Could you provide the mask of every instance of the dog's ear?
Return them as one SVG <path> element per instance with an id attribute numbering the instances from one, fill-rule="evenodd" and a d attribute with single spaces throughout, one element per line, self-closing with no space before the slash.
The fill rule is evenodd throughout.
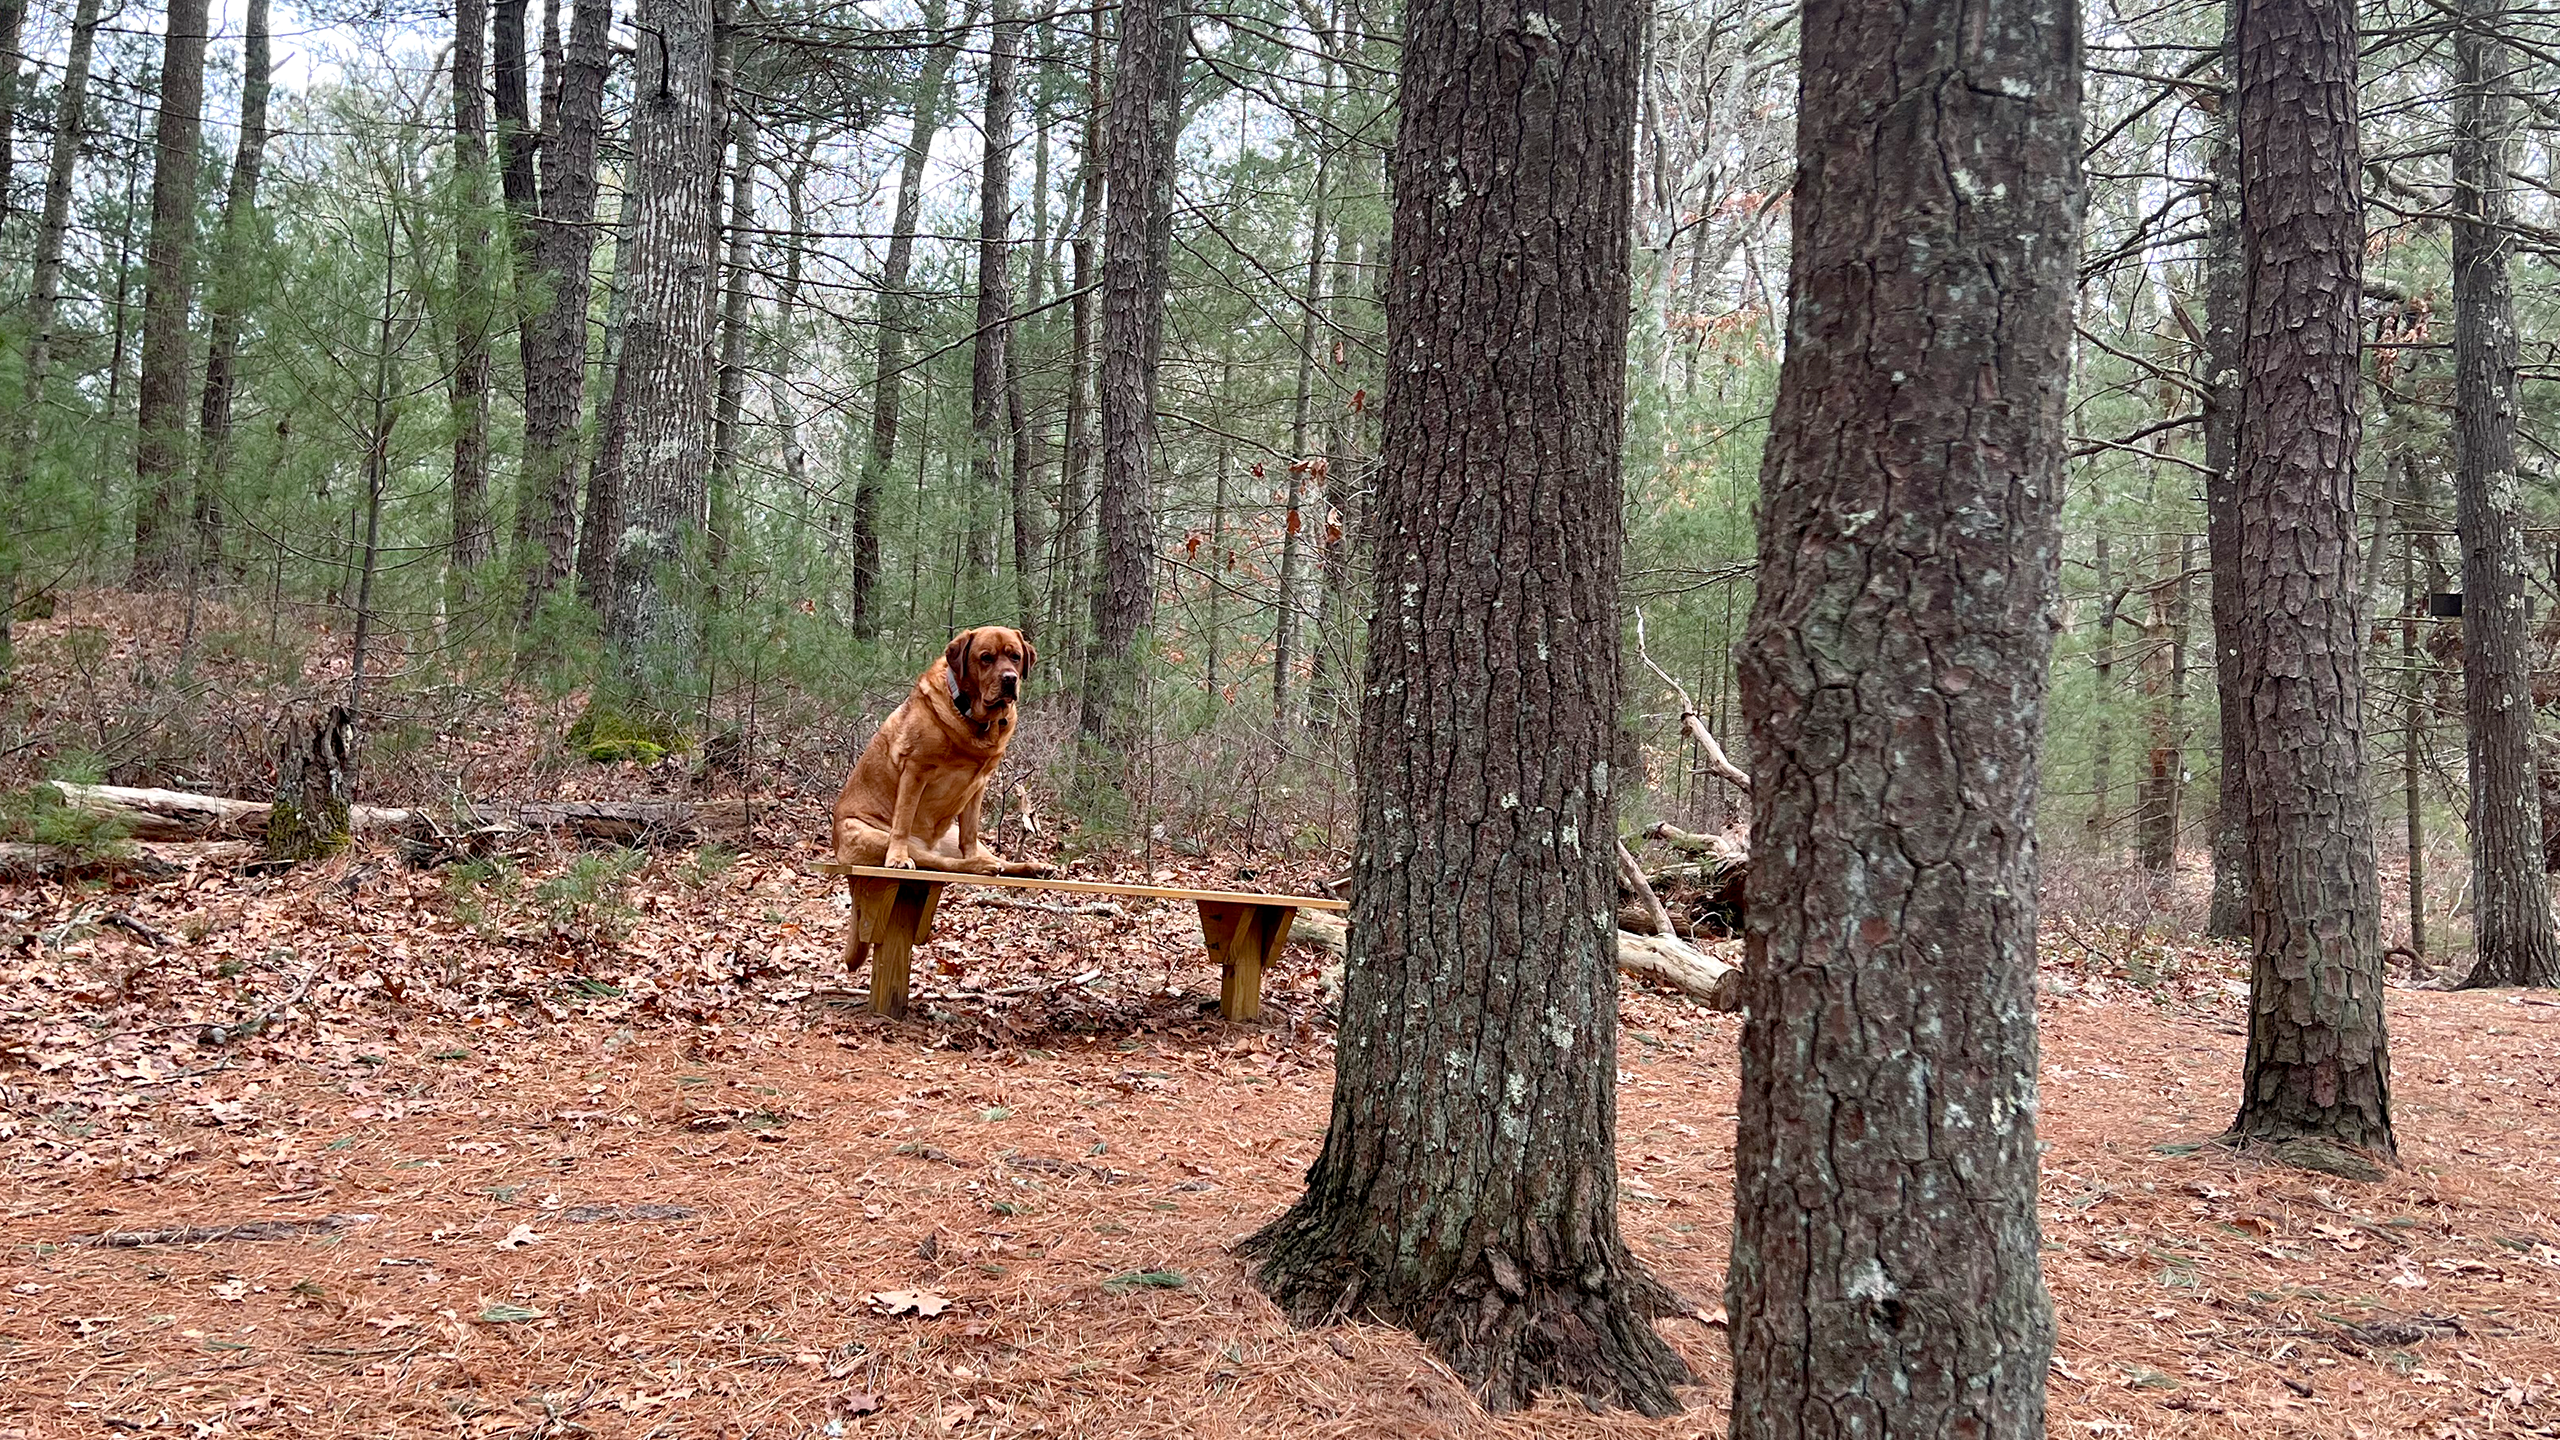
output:
<path id="1" fill-rule="evenodd" d="M 1036 649 L 1029 636 L 1021 636 L 1023 656 L 1021 674 L 1026 680 L 1031 671 L 1036 659 Z"/>
<path id="2" fill-rule="evenodd" d="M 948 683 L 955 705 L 964 715 L 971 710 L 975 697 L 974 682 L 969 673 L 968 659 L 974 633 L 974 629 L 960 633 L 948 645 L 944 654 Z"/>

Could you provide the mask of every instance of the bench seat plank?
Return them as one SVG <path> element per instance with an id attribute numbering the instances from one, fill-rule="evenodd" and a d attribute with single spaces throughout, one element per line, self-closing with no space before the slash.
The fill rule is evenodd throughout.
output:
<path id="1" fill-rule="evenodd" d="M 1089 881 L 971 874 L 957 871 L 856 866 L 825 862 L 819 868 L 823 874 L 885 880 L 923 880 L 941 884 L 973 885 L 1060 891 L 1080 894 L 1216 902 L 1251 905 L 1285 905 L 1296 908 L 1336 911 L 1347 910 L 1349 902 L 1326 897 L 1286 895 L 1247 891 L 1214 890 Z"/>
<path id="2" fill-rule="evenodd" d="M 824 875 L 846 877 L 852 900 L 842 956 L 849 976 L 867 960 L 871 966 L 871 1010 L 884 1015 L 903 1015 L 907 1009 L 910 959 L 914 945 L 928 938 L 943 886 L 957 884 L 1060 891 L 1071 893 L 1193 901 L 1198 905 L 1206 947 L 1222 969 L 1220 1011 L 1230 1021 L 1250 1021 L 1259 1018 L 1262 972 L 1281 953 L 1298 908 L 1345 911 L 1348 902 L 1319 897 L 973 874 L 938 870 L 855 866 L 828 862 L 819 867 Z"/>

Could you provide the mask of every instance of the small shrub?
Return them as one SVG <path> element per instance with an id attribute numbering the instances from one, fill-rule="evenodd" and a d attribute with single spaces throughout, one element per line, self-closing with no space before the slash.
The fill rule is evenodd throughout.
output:
<path id="1" fill-rule="evenodd" d="M 40 785 L 0 796 L 0 840 L 56 847 L 82 856 L 101 857 L 119 853 L 130 837 L 130 827 L 122 817 L 67 804 L 60 792 L 49 785 Z"/>
<path id="2" fill-rule="evenodd" d="M 624 900 L 624 882 L 645 863 L 646 853 L 635 848 L 581 853 L 565 871 L 535 887 L 534 900 L 545 908 L 553 925 L 572 933 L 597 938 L 615 937 L 638 912 Z"/>

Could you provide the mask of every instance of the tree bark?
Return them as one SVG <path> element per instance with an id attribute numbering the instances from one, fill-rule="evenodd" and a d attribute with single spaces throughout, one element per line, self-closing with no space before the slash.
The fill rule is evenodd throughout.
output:
<path id="1" fill-rule="evenodd" d="M 753 199 L 757 144 L 752 118 L 742 108 L 734 108 L 729 118 L 734 156 L 729 172 L 730 190 L 721 310 L 717 394 L 711 453 L 710 500 L 707 562 L 714 585 L 727 566 L 734 547 L 739 516 L 736 495 L 738 456 L 741 443 L 747 359 L 754 216 Z"/>
<path id="2" fill-rule="evenodd" d="M 456 0 L 451 97 L 455 136 L 455 365 L 448 385 L 455 429 L 450 492 L 450 561 L 455 573 L 457 594 L 468 598 L 470 573 L 493 557 L 495 545 L 489 509 L 489 394 L 493 376 L 487 222 L 489 0 Z"/>
<path id="3" fill-rule="evenodd" d="M 351 752 L 356 714 L 349 706 L 332 705 L 319 717 L 290 723 L 279 748 L 275 794 L 261 827 L 265 860 L 295 863 L 321 857 L 346 847 L 352 828 L 353 761 Z"/>
<path id="4" fill-rule="evenodd" d="M 727 0 L 693 0 L 645 0 L 640 14 L 631 203 L 635 206 L 626 325 L 608 421 L 622 439 L 607 451 L 619 471 L 611 477 L 622 499 L 622 520 L 615 532 L 602 631 L 628 674 L 693 662 L 699 630 L 687 568 L 706 517 L 712 403 L 711 352 L 717 284 L 718 196 L 723 125 L 715 32 L 727 26 Z"/>
<path id="5" fill-rule="evenodd" d="M 271 47 L 268 0 L 249 0 L 246 13 L 239 136 L 224 207 L 216 272 L 211 282 L 208 353 L 199 420 L 200 448 L 194 515 L 197 564 L 219 568 L 223 560 L 224 505 L 227 489 L 240 337 L 250 297 L 246 273 L 261 233 L 255 205 L 269 132 L 268 112 L 271 89 Z"/>
<path id="6" fill-rule="evenodd" d="M 23 66 L 24 0 L 0 0 L 0 68 L 0 114 L 0 223 L 4 223 L 14 210 L 8 199 L 14 177 L 15 139 Z"/>
<path id="7" fill-rule="evenodd" d="M 1250 1241 L 1263 1287 L 1301 1324 L 1360 1310 L 1415 1330 L 1494 1408 L 1512 1409 L 1550 1388 L 1667 1415 L 1687 1368 L 1646 1322 L 1680 1304 L 1631 1255 L 1617 1227 L 1614 759 L 1622 684 L 1618 630 L 1632 136 L 1642 5 L 1600 0 L 1492 19 L 1457 3 L 1419 3 L 1407 9 L 1388 326 L 1393 355 L 1379 496 L 1378 635 L 1367 667 L 1349 949 L 1332 1121 L 1303 1198 Z M 1154 17 L 1133 4 L 1123 53 Z M 1114 209 L 1145 183 L 1124 170 Z"/>
<path id="8" fill-rule="evenodd" d="M 1091 558 L 1089 545 L 1095 452 L 1091 415 L 1093 379 L 1093 273 L 1106 181 L 1101 137 L 1107 99 L 1103 75 L 1103 28 L 1098 15 L 1091 27 L 1088 55 L 1088 105 L 1082 141 L 1079 211 L 1070 248 L 1072 265 L 1064 451 L 1056 544 L 1057 570 L 1067 578 L 1063 586 L 1052 586 L 1053 601 L 1063 606 L 1088 591 Z M 1088 642 L 1088 626 L 1067 625 L 1078 653 L 1074 674 L 1082 674 L 1082 651 Z"/>
<path id="9" fill-rule="evenodd" d="M 147 243 L 141 369 L 138 386 L 136 470 L 138 488 L 132 584 L 138 590 L 164 589 L 180 577 L 184 559 L 180 518 L 189 449 L 186 404 L 191 388 L 190 265 L 194 252 L 208 18 L 207 0 L 171 0 L 167 13 L 157 111 L 149 239 Z"/>
<path id="10" fill-rule="evenodd" d="M 1281 554 L 1275 603 L 1272 687 L 1275 725 L 1285 731 L 1293 718 L 1290 690 L 1299 647 L 1300 578 L 1304 499 L 1310 477 L 1322 487 L 1326 462 L 1308 451 L 1315 368 L 1315 319 L 1320 297 L 1326 241 L 1331 137 L 1320 130 L 1313 136 L 1319 148 L 1311 205 L 1308 214 L 1308 255 L 1297 340 L 1298 362 L 1293 401 Z"/>
<path id="11" fill-rule="evenodd" d="M 940 102 L 956 49 L 954 38 L 942 31 L 946 12 L 941 0 L 927 0 L 924 29 L 937 38 L 922 60 L 908 141 L 900 174 L 890 243 L 884 259 L 875 311 L 876 353 L 868 451 L 857 482 L 852 519 L 852 583 L 849 620 L 856 636 L 869 637 L 878 632 L 878 591 L 882 559 L 878 508 L 890 480 L 901 416 L 905 341 L 909 327 L 907 286 L 921 204 L 924 170 L 941 123 Z M 964 10 L 961 30 L 974 21 L 975 7 Z"/>
<path id="12" fill-rule="evenodd" d="M 1733 1242 L 1727 1283 L 1736 1437 L 2042 1435 L 2054 1320 L 2040 1271 L 2037 1209 L 2036 802 L 2061 535 L 2066 402 L 2082 198 L 2078 13 L 2023 0 L 1899 8 L 1814 0 L 1804 9 L 1787 344 L 1761 480 L 1758 591 L 1738 660 L 1754 782 Z"/>
<path id="13" fill-rule="evenodd" d="M 1005 415 L 1007 346 L 1010 337 L 1012 298 L 1009 269 L 1014 71 L 1021 30 L 1009 0 L 994 0 L 986 80 L 977 255 L 975 326 L 971 378 L 971 488 L 965 505 L 972 595 L 966 603 L 973 615 L 984 610 L 983 586 L 998 573 L 995 543 L 996 519 L 1009 508 L 1005 461 L 1010 434 Z"/>
<path id="14" fill-rule="evenodd" d="M 546 66 L 545 94 L 557 94 L 544 113 L 538 178 L 526 145 L 532 125 L 525 112 L 523 67 L 517 63 L 511 89 L 502 63 L 499 96 L 508 136 L 509 183 L 530 259 L 520 286 L 520 354 L 524 375 L 524 456 L 516 535 L 526 576 L 525 617 L 569 576 L 576 554 L 578 432 L 584 402 L 598 154 L 610 57 L 606 46 L 612 0 L 577 0 L 559 66 Z"/>
<path id="15" fill-rule="evenodd" d="M 2533 751 L 2532 641 L 2527 614 L 2516 448 L 2518 410 L 2517 323 L 2508 262 L 2514 239 L 2507 226 L 2514 131 L 2510 95 L 2520 64 L 2495 33 L 2505 8 L 2492 0 L 2458 0 L 2463 20 L 2454 33 L 2458 88 L 2454 99 L 2452 265 L 2455 367 L 2455 487 L 2463 566 L 2463 666 L 2468 745 L 2476 962 L 2464 985 L 2560 985 L 2560 941 L 2556 943 L 2543 861 L 2542 820 Z"/>
<path id="16" fill-rule="evenodd" d="M 5 487 L 0 492 L 0 597 L 0 689 L 14 672 L 13 627 L 19 600 L 18 578 L 27 527 L 20 521 L 32 475 L 51 360 L 76 167 L 84 137 L 88 79 L 100 17 L 100 0 L 78 0 L 57 105 L 43 210 L 38 226 L 24 329 L 26 336 L 18 402 L 9 413 Z"/>
<path id="17" fill-rule="evenodd" d="M 2213 882 L 2207 929 L 2213 939 L 2237 940 L 2249 937 L 2246 764 L 2249 710 L 2240 686 L 2240 550 L 2236 450 L 2241 381 L 2240 318 L 2242 271 L 2237 106 L 2228 95 L 2214 117 L 2208 143 L 2207 233 L 2202 250 L 2205 319 L 2204 374 L 2201 386 L 2207 474 L 2205 481 L 2210 610 L 2215 652 L 2219 766 L 2215 829 L 2212 844 Z M 2238 13 L 2244 0 L 2226 0 L 2222 75 L 2236 75 Z"/>
<path id="18" fill-rule="evenodd" d="M 1161 0 L 1123 0 L 1117 66 L 1104 139 L 1109 200 L 1105 229 L 1099 405 L 1101 438 L 1099 512 L 1102 576 L 1092 592 L 1092 643 L 1083 678 L 1078 730 L 1089 740 L 1122 744 L 1134 731 L 1143 676 L 1143 649 L 1155 608 L 1156 535 L 1154 514 L 1155 404 L 1169 258 L 1173 165 L 1181 117 L 1181 84 L 1188 30 L 1186 15 Z"/>
<path id="19" fill-rule="evenodd" d="M 2241 14 L 2237 84 L 2244 284 L 2237 453 L 2239 694 L 2249 719 L 2245 757 L 2253 962 L 2250 1029 L 2235 1142 L 2332 1142 L 2392 1157 L 2378 888 L 2366 766 L 2362 612 L 2354 476 L 2360 435 L 2361 210 L 2354 9 L 2342 0 L 2249 0 Z"/>

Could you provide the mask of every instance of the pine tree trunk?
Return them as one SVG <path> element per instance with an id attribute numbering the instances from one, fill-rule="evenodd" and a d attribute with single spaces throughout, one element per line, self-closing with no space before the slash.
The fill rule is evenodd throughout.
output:
<path id="1" fill-rule="evenodd" d="M 2205 320 L 2203 395 L 2209 590 L 2218 716 L 2219 775 L 2212 851 L 2213 881 L 2207 931 L 2213 939 L 2237 940 L 2249 937 L 2249 917 L 2245 766 L 2248 743 L 2248 708 L 2240 689 L 2239 570 L 2240 538 L 2236 466 L 2240 371 L 2241 244 L 2239 235 L 2240 189 L 2236 106 L 2228 96 L 2213 119 L 2208 143 L 2210 190 L 2207 202 L 2207 233 L 2202 252 Z M 2242 0 L 2225 0 L 2222 74 L 2236 75 L 2237 19 Z"/>
<path id="2" fill-rule="evenodd" d="M 941 126 L 940 103 L 957 45 L 942 29 L 947 12 L 941 0 L 927 0 L 923 31 L 936 37 L 921 66 L 895 206 L 891 240 L 884 260 L 875 312 L 876 354 L 868 451 L 857 482 L 852 519 L 852 580 L 849 621 L 855 635 L 868 638 L 879 632 L 878 593 L 882 561 L 879 510 L 894 464 L 904 385 L 904 348 L 909 325 L 906 289 L 920 213 L 924 173 L 933 140 Z M 977 13 L 973 5 L 964 11 L 960 29 L 966 31 Z"/>
<path id="3" fill-rule="evenodd" d="M 977 255 L 975 327 L 971 379 L 972 450 L 971 485 L 966 511 L 972 594 L 965 603 L 973 616 L 984 611 L 983 582 L 998 573 L 995 548 L 996 519 L 1009 508 L 1005 461 L 1010 436 L 1005 416 L 1007 346 L 1010 337 L 1012 304 L 1009 268 L 1014 71 L 1021 30 L 1008 0 L 994 0 L 986 81 Z"/>
<path id="4" fill-rule="evenodd" d="M 1491 26 L 1462 5 L 1420 2 L 1407 9 L 1388 324 L 1393 354 L 1379 491 L 1378 636 L 1367 665 L 1345 998 L 1331 1126 L 1302 1198 L 1249 1242 L 1263 1287 L 1301 1324 L 1360 1312 L 1412 1328 L 1496 1409 L 1517 1408 L 1548 1388 L 1667 1415 L 1687 1368 L 1646 1322 L 1678 1305 L 1628 1251 L 1617 1224 L 1615 876 L 1622 438 L 1629 297 L 1631 148 L 1642 6 L 1606 0 Z"/>
<path id="5" fill-rule="evenodd" d="M 1105 224 L 1099 405 L 1101 440 L 1098 530 L 1102 552 L 1101 583 L 1092 589 L 1092 647 L 1084 670 L 1079 733 L 1091 740 L 1125 744 L 1136 724 L 1144 638 L 1153 621 L 1157 559 L 1154 510 L 1155 404 L 1169 258 L 1172 186 L 1188 19 L 1162 0 L 1123 0 L 1116 72 L 1104 139 L 1109 203 Z"/>
<path id="6" fill-rule="evenodd" d="M 1754 785 L 1734 1230 L 1726 1300 L 1735 1368 L 1731 1436 L 2042 1436 L 2054 1320 L 2040 1272 L 2037 1208 L 2036 801 L 2061 535 L 2067 392 L 2082 198 L 2078 14 L 2025 0 L 1899 8 L 1814 0 L 1804 10 L 1787 345 L 1761 480 L 1758 592 L 1738 658 Z"/>
<path id="7" fill-rule="evenodd" d="M 488 167 L 488 0 L 456 0 L 451 99 L 455 133 L 455 363 L 449 386 L 455 431 L 450 496 L 450 561 L 455 572 L 457 595 L 469 597 L 469 573 L 491 559 L 495 548 L 489 505 L 489 399 L 493 370 L 487 255 L 491 236 L 486 219 Z"/>
<path id="8" fill-rule="evenodd" d="M 2241 13 L 2237 86 L 2245 295 L 2237 450 L 2239 696 L 2250 720 L 2245 756 L 2253 966 L 2250 1030 L 2234 1141 L 2327 1141 L 2392 1156 L 2377 873 L 2366 771 L 2362 612 L 2354 476 L 2360 435 L 2359 310 L 2364 236 L 2358 158 L 2355 13 L 2345 0 L 2250 0 Z"/>
<path id="9" fill-rule="evenodd" d="M 239 136 L 223 213 L 217 270 L 211 281 L 208 355 L 200 413 L 201 449 L 194 510 L 197 564 L 221 569 L 224 558 L 224 504 L 227 491 L 240 334 L 250 298 L 246 271 L 261 237 L 255 202 L 262 174 L 271 87 L 271 49 L 268 0 L 249 0 L 246 15 Z"/>
<path id="10" fill-rule="evenodd" d="M 584 403 L 598 152 L 610 58 L 606 43 L 612 0 L 577 0 L 559 65 L 546 65 L 544 117 L 537 188 L 532 155 L 516 153 L 532 128 L 523 100 L 524 77 L 519 63 L 510 89 L 502 69 L 499 96 L 507 115 L 509 185 L 531 261 L 520 286 L 521 354 L 524 376 L 524 471 L 516 532 L 526 578 L 526 617 L 569 576 L 576 553 L 579 428 Z"/>
<path id="11" fill-rule="evenodd" d="M 138 489 L 132 583 L 139 590 L 163 589 L 179 579 L 183 568 L 182 493 L 190 468 L 186 405 L 191 389 L 190 265 L 194 249 L 208 19 L 207 0 L 169 0 L 158 101 L 138 399 L 136 466 Z"/>
<path id="12" fill-rule="evenodd" d="M 2098 853 L 2111 859 L 2117 854 L 2112 807 L 2113 728 L 2108 712 L 2115 702 L 2114 666 L 2116 654 L 2114 635 L 2121 595 L 2115 588 L 2109 535 L 2102 521 L 2097 528 L 2094 541 L 2094 562 L 2099 595 L 2098 641 L 2093 654 L 2093 708 L 2097 718 L 2092 761 L 2094 799 L 2088 828 Z"/>
<path id="13" fill-rule="evenodd" d="M 89 74 L 100 17 L 100 0 L 78 0 L 57 105 L 43 209 L 38 225 L 29 296 L 22 324 L 26 337 L 18 400 L 8 414 L 5 485 L 0 487 L 0 688 L 4 688 L 14 670 L 13 623 L 19 600 L 20 547 L 30 529 L 22 520 L 41 431 L 39 424 L 50 369 L 77 160 L 83 144 Z"/>
<path id="14" fill-rule="evenodd" d="M 715 32 L 726 27 L 726 0 L 685 0 L 645 0 L 640 14 L 630 203 L 634 208 L 625 327 L 608 420 L 614 431 L 593 482 L 621 496 L 621 513 L 611 532 L 611 566 L 603 603 L 603 633 L 627 672 L 642 674 L 694 661 L 699 628 L 688 566 L 707 516 L 719 200 L 723 123 Z"/>
<path id="15" fill-rule="evenodd" d="M 2490 0 L 2459 0 L 2464 22 L 2454 33 L 2458 88 L 2454 102 L 2452 263 L 2455 367 L 2455 486 L 2463 565 L 2463 667 L 2468 743 L 2476 964 L 2464 984 L 2560 986 L 2560 956 L 2543 869 L 2543 829 L 2532 743 L 2534 661 L 2526 598 L 2516 447 L 2518 409 L 2517 326 L 2508 259 L 2514 243 L 2507 219 L 2514 132 L 2511 96 L 2522 67 L 2495 33 L 2505 7 Z"/>

